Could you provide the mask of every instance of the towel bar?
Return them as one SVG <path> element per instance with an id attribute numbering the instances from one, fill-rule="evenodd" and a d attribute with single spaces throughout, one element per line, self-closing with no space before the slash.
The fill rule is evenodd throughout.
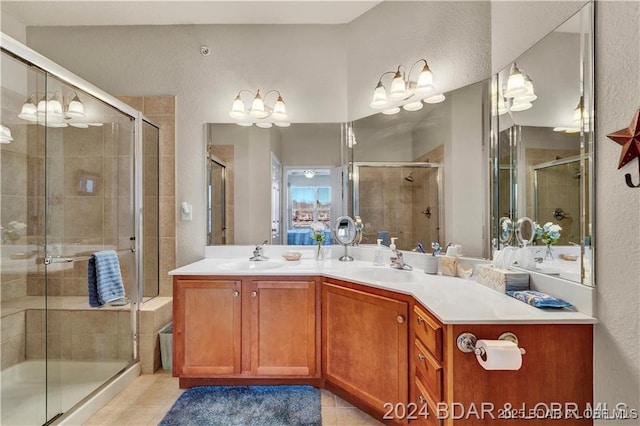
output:
<path id="1" fill-rule="evenodd" d="M 89 260 L 91 256 L 84 256 L 66 257 L 58 256 L 54 257 L 48 256 L 44 258 L 43 263 L 46 265 L 57 263 L 67 263 L 76 261 L 80 261 Z M 136 249 L 132 246 L 131 248 L 116 250 L 116 253 L 126 252 L 130 252 L 135 253 Z"/>

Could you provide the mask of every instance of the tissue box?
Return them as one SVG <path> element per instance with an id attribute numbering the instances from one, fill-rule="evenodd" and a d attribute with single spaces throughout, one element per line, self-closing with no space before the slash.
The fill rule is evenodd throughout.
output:
<path id="1" fill-rule="evenodd" d="M 525 272 L 517 272 L 495 268 L 493 265 L 483 265 L 478 267 L 478 273 L 477 282 L 488 287 L 500 292 L 527 290 L 529 289 L 529 274 Z"/>

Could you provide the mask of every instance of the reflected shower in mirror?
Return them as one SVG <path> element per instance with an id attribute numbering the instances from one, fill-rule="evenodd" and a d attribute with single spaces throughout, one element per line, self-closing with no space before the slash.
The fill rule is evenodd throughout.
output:
<path id="1" fill-rule="evenodd" d="M 411 251 L 420 243 L 427 247 L 434 241 L 444 245 L 448 242 L 463 246 L 465 255 L 486 258 L 486 236 L 483 231 L 484 212 L 488 210 L 486 190 L 482 183 L 486 172 L 483 159 L 489 156 L 482 150 L 487 128 L 485 101 L 488 97 L 489 81 L 482 81 L 447 93 L 445 102 L 437 104 L 426 104 L 418 111 L 401 111 L 393 116 L 380 113 L 354 121 L 346 139 L 350 150 L 351 194 L 349 210 L 354 216 L 360 216 L 364 224 L 363 244 L 375 244 L 379 237 L 387 246 L 391 237 L 398 237 L 397 248 Z"/>
<path id="2" fill-rule="evenodd" d="M 578 13 L 540 41 L 497 75 L 492 82 L 492 127 L 494 135 L 492 185 L 492 236 L 495 248 L 501 248 L 499 218 L 508 217 L 515 223 L 518 218 L 530 217 L 542 228 L 547 222 L 562 227 L 559 238 L 552 238 L 551 244 L 540 228 L 529 255 L 536 262 L 523 262 L 538 271 L 592 286 L 592 249 L 593 133 L 593 17 L 591 4 L 587 4 Z"/>

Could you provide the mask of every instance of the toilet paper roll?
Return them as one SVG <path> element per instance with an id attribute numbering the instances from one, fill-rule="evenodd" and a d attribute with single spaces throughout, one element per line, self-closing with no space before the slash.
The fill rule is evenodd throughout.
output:
<path id="1" fill-rule="evenodd" d="M 485 356 L 476 355 L 477 360 L 482 367 L 487 370 L 519 370 L 522 365 L 522 355 L 520 350 L 516 344 L 510 341 L 502 340 L 477 340 L 476 349 L 481 348 L 485 351 Z"/>

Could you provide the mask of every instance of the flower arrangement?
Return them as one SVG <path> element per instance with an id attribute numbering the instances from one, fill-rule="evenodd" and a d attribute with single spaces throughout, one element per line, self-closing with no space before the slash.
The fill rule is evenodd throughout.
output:
<path id="1" fill-rule="evenodd" d="M 5 227 L 0 227 L 2 231 L 2 241 L 8 241 L 12 243 L 20 239 L 23 235 L 27 227 L 28 226 L 24 223 L 16 221 L 12 221 Z"/>
<path id="2" fill-rule="evenodd" d="M 313 222 L 311 225 L 311 232 L 310 237 L 317 243 L 315 244 L 321 245 L 325 240 L 325 233 L 326 227 L 323 223 L 319 222 Z"/>
<path id="3" fill-rule="evenodd" d="M 322 249 L 322 245 L 325 240 L 325 233 L 326 227 L 323 223 L 319 222 L 315 222 L 311 224 L 311 232 L 310 237 L 315 241 L 317 245 L 317 249 L 315 255 L 315 259 L 320 261 L 324 260 L 324 254 Z"/>
<path id="4" fill-rule="evenodd" d="M 536 223 L 535 226 L 535 239 L 541 241 L 547 245 L 555 244 L 559 239 L 561 235 L 562 228 L 558 225 L 551 222 L 547 222 L 542 226 Z"/>

